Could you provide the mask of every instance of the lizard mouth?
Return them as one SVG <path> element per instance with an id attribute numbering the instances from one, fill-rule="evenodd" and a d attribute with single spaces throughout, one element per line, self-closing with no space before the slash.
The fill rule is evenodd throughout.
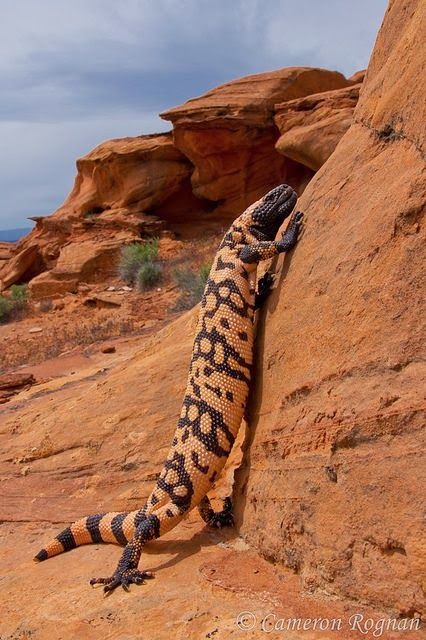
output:
<path id="1" fill-rule="evenodd" d="M 278 216 L 289 213 L 297 200 L 297 194 L 289 185 L 283 184 L 270 191 L 264 198 L 262 202 L 253 213 L 253 219 L 255 222 L 264 223 L 273 219 Z"/>
<path id="2" fill-rule="evenodd" d="M 297 193 L 288 185 L 283 185 L 282 191 L 279 194 L 275 202 L 270 204 L 268 213 L 264 216 L 264 224 L 272 223 L 275 220 L 279 219 L 281 223 L 292 211 L 298 199 Z"/>
<path id="3" fill-rule="evenodd" d="M 298 197 L 296 193 L 293 189 L 289 188 L 289 191 L 286 191 L 280 199 L 277 209 L 280 214 L 284 214 L 285 217 L 290 214 L 294 207 L 297 201 Z"/>
<path id="4" fill-rule="evenodd" d="M 297 198 L 297 196 L 293 189 L 289 186 L 285 185 L 281 194 L 280 194 L 276 203 L 277 208 L 279 207 L 293 197 Z"/>

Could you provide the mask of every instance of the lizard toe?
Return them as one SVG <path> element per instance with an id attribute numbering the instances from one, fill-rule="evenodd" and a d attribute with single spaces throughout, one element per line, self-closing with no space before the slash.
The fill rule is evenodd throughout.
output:
<path id="1" fill-rule="evenodd" d="M 215 512 L 209 521 L 208 525 L 215 528 L 219 528 L 230 527 L 234 526 L 234 519 L 232 511 L 232 502 L 229 496 L 224 501 L 223 510 L 219 512 Z"/>
<path id="2" fill-rule="evenodd" d="M 125 591 L 129 591 L 129 585 L 133 583 L 139 585 L 144 584 L 146 578 L 153 578 L 154 576 L 153 572 L 149 571 L 141 571 L 137 569 L 128 569 L 123 571 L 116 571 L 111 577 L 105 578 L 93 578 L 89 581 L 91 585 L 100 584 L 104 584 L 104 593 L 109 593 L 115 590 L 120 584 Z"/>

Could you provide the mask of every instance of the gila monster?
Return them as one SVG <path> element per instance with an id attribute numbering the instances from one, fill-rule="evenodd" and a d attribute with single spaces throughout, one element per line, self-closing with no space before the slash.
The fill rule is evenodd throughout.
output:
<path id="1" fill-rule="evenodd" d="M 297 240 L 303 216 L 301 212 L 293 213 L 286 230 L 280 239 L 274 240 L 281 224 L 291 214 L 298 197 L 290 186 L 280 185 L 269 192 L 237 218 L 224 236 L 214 260 L 201 302 L 188 379 L 181 412 L 171 447 L 155 486 L 145 505 L 137 511 L 100 513 L 77 520 L 58 535 L 36 555 L 35 560 L 41 561 L 83 544 L 106 542 L 117 543 L 125 547 L 115 572 L 109 578 L 92 578 L 91 584 L 102 583 L 106 592 L 111 591 L 121 584 L 126 591 L 130 583 L 140 584 L 153 573 L 137 569 L 145 542 L 158 538 L 176 526 L 187 512 L 196 506 L 205 522 L 218 527 L 233 524 L 230 498 L 225 499 L 223 511 L 214 512 L 207 495 L 226 461 L 243 417 L 249 390 L 254 338 L 254 314 L 271 289 L 272 277 L 268 271 L 259 281 L 256 294 L 253 287 L 258 262 L 294 248 Z"/>

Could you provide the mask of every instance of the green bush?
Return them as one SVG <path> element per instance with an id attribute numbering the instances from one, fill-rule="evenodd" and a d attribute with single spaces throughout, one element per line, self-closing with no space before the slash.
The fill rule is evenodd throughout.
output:
<path id="1" fill-rule="evenodd" d="M 139 291 L 144 291 L 151 288 L 161 280 L 163 274 L 163 270 L 162 265 L 157 262 L 149 261 L 141 265 L 137 273 L 136 280 Z"/>
<path id="2" fill-rule="evenodd" d="M 26 284 L 20 285 L 12 285 L 10 289 L 10 296 L 8 297 L 0 295 L 0 323 L 5 322 L 17 316 L 27 307 L 28 301 L 28 288 Z"/>
<path id="3" fill-rule="evenodd" d="M 202 265 L 197 273 L 188 268 L 176 270 L 174 274 L 174 278 L 176 283 L 182 291 L 182 294 L 176 303 L 174 309 L 177 310 L 182 310 L 191 308 L 199 302 L 203 294 L 210 271 L 211 265 L 206 263 Z"/>
<path id="4" fill-rule="evenodd" d="M 137 280 L 137 276 L 141 266 L 147 263 L 154 263 L 158 256 L 158 250 L 159 242 L 158 238 L 154 238 L 144 243 L 136 243 L 128 245 L 122 248 L 119 265 L 119 276 L 125 281 L 129 283 L 133 283 Z"/>
<path id="5" fill-rule="evenodd" d="M 11 286 L 10 292 L 11 291 L 10 295 L 14 308 L 24 308 L 28 303 L 29 293 L 27 284 L 17 285 L 15 284 Z"/>
<path id="6" fill-rule="evenodd" d="M 12 312 L 13 307 L 13 303 L 7 298 L 2 295 L 0 295 L 0 323 L 4 323 L 5 322 L 9 319 Z"/>

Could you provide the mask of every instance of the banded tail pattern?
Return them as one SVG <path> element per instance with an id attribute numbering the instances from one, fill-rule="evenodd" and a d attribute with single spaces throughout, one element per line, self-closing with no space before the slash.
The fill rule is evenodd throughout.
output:
<path id="1" fill-rule="evenodd" d="M 66 528 L 54 538 L 42 549 L 37 554 L 33 560 L 40 562 L 85 544 L 102 543 L 111 543 L 124 546 L 131 540 L 138 525 L 143 518 L 144 510 L 138 510 L 129 512 L 112 512 L 96 514 L 81 518 Z"/>

